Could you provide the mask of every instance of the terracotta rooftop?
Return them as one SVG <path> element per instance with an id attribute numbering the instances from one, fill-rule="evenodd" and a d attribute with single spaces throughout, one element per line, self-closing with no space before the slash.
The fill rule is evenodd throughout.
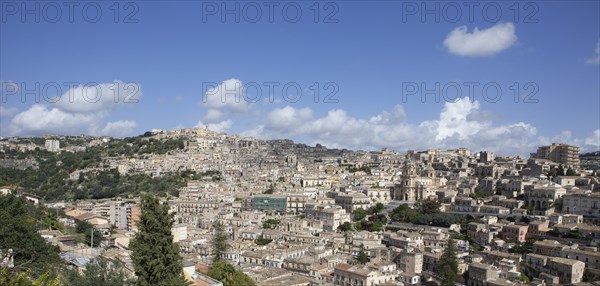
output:
<path id="1" fill-rule="evenodd" d="M 340 263 L 335 266 L 335 269 L 346 270 L 350 269 L 353 266 L 345 263 Z"/>

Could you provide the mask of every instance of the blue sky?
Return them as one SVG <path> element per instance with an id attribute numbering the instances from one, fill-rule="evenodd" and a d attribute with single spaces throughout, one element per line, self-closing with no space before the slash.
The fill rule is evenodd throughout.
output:
<path id="1" fill-rule="evenodd" d="M 215 130 L 263 138 L 290 138 L 304 143 L 356 149 L 413 149 L 471 147 L 476 151 L 485 149 L 504 154 L 526 154 L 539 145 L 554 142 L 577 144 L 584 150 L 600 150 L 600 1 L 476 2 L 471 12 L 464 2 L 359 1 L 337 2 L 249 2 L 173 1 L 107 2 L 78 2 L 71 12 L 66 5 L 48 6 L 47 2 L 16 2 L 3 0 L 0 27 L 1 135 L 84 134 L 122 136 L 136 135 L 155 128 L 168 129 L 200 126 Z M 261 87 L 261 101 L 254 103 L 242 99 L 257 96 L 256 85 Z M 270 85 L 274 85 L 274 102 L 267 100 Z M 297 86 L 303 90 L 299 100 L 292 102 Z M 319 89 L 319 99 L 315 102 L 313 92 Z M 475 95 L 468 99 L 470 85 Z M 464 99 L 453 102 L 457 94 Z M 120 97 L 115 104 L 115 89 Z"/>

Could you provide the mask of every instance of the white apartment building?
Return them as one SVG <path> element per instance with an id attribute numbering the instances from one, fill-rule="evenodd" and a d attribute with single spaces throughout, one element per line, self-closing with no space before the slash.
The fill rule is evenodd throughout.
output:
<path id="1" fill-rule="evenodd" d="M 45 141 L 45 149 L 50 152 L 59 152 L 60 150 L 60 141 L 58 140 L 52 139 L 48 139 L 46 140 Z"/>
<path id="2" fill-rule="evenodd" d="M 338 205 L 328 204 L 308 204 L 304 211 L 307 217 L 310 218 L 322 221 L 324 230 L 333 231 L 337 230 L 337 228 L 345 222 L 351 222 L 350 214 L 345 211 L 345 209 Z"/>

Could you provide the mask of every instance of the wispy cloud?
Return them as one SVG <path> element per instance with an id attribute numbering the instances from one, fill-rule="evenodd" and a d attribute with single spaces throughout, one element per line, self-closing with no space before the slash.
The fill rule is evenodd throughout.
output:
<path id="1" fill-rule="evenodd" d="M 595 51 L 596 55 L 593 57 L 586 60 L 586 63 L 589 64 L 600 64 L 600 39 L 599 39 L 596 45 L 596 47 Z"/>

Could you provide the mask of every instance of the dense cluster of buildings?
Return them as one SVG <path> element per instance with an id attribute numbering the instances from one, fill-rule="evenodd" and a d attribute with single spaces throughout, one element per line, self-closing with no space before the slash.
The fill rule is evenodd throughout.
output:
<path id="1" fill-rule="evenodd" d="M 313 147 L 286 140 L 265 141 L 199 129 L 155 130 L 151 139 L 185 138 L 185 148 L 164 154 L 106 158 L 110 168 L 116 168 L 121 174 L 142 173 L 158 177 L 162 173 L 183 170 L 220 173 L 219 181 L 209 177 L 189 181 L 176 197 L 163 198 L 176 218 L 172 232 L 181 249 L 189 274 L 211 285 L 219 285 L 200 276 L 197 270 L 210 265 L 213 222 L 221 222 L 229 235 L 231 247 L 222 257 L 261 285 L 417 285 L 438 279 L 436 266 L 449 241 L 456 244 L 460 278 L 456 282 L 466 285 L 564 285 L 581 283 L 585 277 L 600 276 L 600 266 L 597 246 L 600 241 L 599 219 L 600 183 L 594 172 L 580 168 L 578 147 L 559 144 L 541 147 L 529 158 L 497 156 L 487 151 L 473 153 L 468 148 L 401 153 L 387 150 L 369 152 L 329 149 L 320 145 Z M 67 222 L 86 221 L 105 231 L 106 243 L 119 249 L 118 253 L 108 251 L 97 255 L 116 256 L 128 263 L 128 243 L 135 232 L 140 213 L 139 202 L 133 198 L 58 204 L 65 210 Z M 438 227 L 390 221 L 390 211 L 401 205 L 416 206 L 422 200 L 438 200 L 441 212 L 472 217 L 469 224 Z M 381 231 L 342 230 L 342 225 L 356 224 L 353 215 L 358 209 L 369 210 L 382 203 L 388 223 Z M 572 169 L 576 174 L 548 175 L 559 168 Z M 357 263 L 358 253 L 367 253 L 369 262 Z M 532 248 L 524 252 L 517 251 L 523 243 L 532 243 Z M 46 141 L 46 149 L 53 150 L 61 145 Z"/>

